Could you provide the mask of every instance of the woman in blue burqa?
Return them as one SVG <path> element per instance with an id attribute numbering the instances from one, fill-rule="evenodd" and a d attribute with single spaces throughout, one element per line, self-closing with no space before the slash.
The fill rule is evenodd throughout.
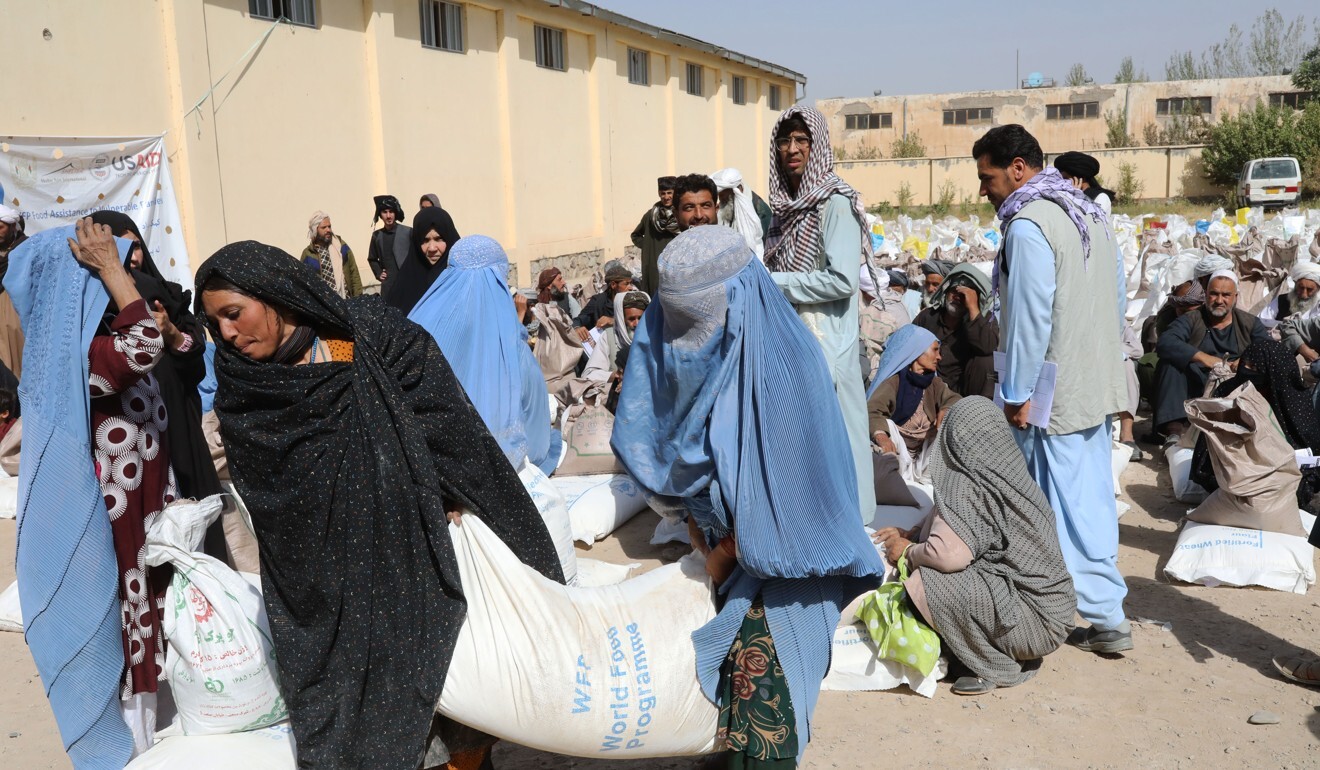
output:
<path id="1" fill-rule="evenodd" d="M 625 374 L 611 445 L 627 470 L 648 492 L 687 509 L 694 546 L 707 555 L 707 569 L 717 585 L 722 607 L 716 618 L 693 634 L 700 683 L 707 696 L 720 707 L 719 748 L 728 752 L 730 768 L 795 768 L 808 742 L 810 721 L 829 662 L 833 635 L 844 605 L 878 584 L 885 568 L 858 520 L 857 486 L 847 433 L 821 348 L 735 230 L 700 226 L 675 237 L 659 258 L 660 292 L 638 326 Z"/>
<path id="2" fill-rule="evenodd" d="M 526 460 L 548 475 L 556 468 L 562 446 L 558 432 L 551 429 L 548 391 L 541 369 L 528 343 L 528 332 L 519 320 L 507 282 L 509 263 L 504 249 L 491 237 L 476 235 L 459 240 L 449 252 L 449 266 L 412 309 L 408 317 L 428 331 L 436 341 L 471 402 L 515 469 L 521 469 Z"/>

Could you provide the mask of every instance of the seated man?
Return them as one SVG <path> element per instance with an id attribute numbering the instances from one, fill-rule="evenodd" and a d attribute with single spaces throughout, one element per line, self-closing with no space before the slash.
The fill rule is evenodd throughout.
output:
<path id="1" fill-rule="evenodd" d="M 579 339 L 583 341 L 590 339 L 590 330 L 595 329 L 606 329 L 615 323 L 615 296 L 633 289 L 633 276 L 628 269 L 616 263 L 610 266 L 605 273 L 607 287 L 606 291 L 598 293 L 589 300 L 574 320 L 574 326 Z"/>
<path id="2" fill-rule="evenodd" d="M 922 483 L 926 480 L 926 449 L 933 444 L 940 424 L 948 408 L 960 398 L 936 375 L 942 353 L 940 343 L 931 332 L 915 324 L 899 328 L 889 339 L 868 397 L 869 430 L 873 444 L 886 454 L 895 455 L 904 481 Z M 890 422 L 897 428 L 903 444 L 901 450 L 890 437 Z"/>
<path id="3" fill-rule="evenodd" d="M 1313 376 L 1320 367 L 1313 366 L 1320 358 L 1320 285 L 1320 265 L 1308 262 L 1295 265 L 1290 272 L 1295 286 L 1287 295 L 1278 298 L 1275 317 L 1281 322 L 1280 329 L 1281 340 L 1289 352 L 1299 355 L 1312 365 Z"/>
<path id="4" fill-rule="evenodd" d="M 898 299 L 893 300 L 901 316 L 890 311 L 883 296 L 893 297 L 889 290 L 889 274 L 883 271 L 873 270 L 868 264 L 860 267 L 859 290 L 862 301 L 859 308 L 860 356 L 864 382 L 869 385 L 878 367 L 880 358 L 887 341 L 894 331 L 908 323 L 906 311 Z"/>
<path id="5" fill-rule="evenodd" d="M 550 393 L 566 405 L 573 402 L 574 396 L 565 390 L 572 382 L 585 356 L 580 337 L 567 310 L 569 296 L 564 278 L 558 268 L 550 268 L 543 271 L 538 280 L 538 301 L 532 308 L 537 327 L 534 354 L 541 368 Z"/>
<path id="6" fill-rule="evenodd" d="M 1237 293 L 1237 276 L 1228 270 L 1219 270 L 1209 277 L 1206 303 L 1199 311 L 1186 313 L 1177 318 L 1160 337 L 1157 347 L 1159 359 L 1156 370 L 1156 394 L 1154 425 L 1172 441 L 1180 437 L 1188 425 L 1184 408 L 1184 401 L 1203 396 L 1212 369 L 1225 364 L 1234 371 L 1237 360 L 1250 344 L 1267 339 L 1267 331 L 1256 317 L 1236 307 Z"/>
<path id="7" fill-rule="evenodd" d="M 962 695 L 976 695 L 1022 683 L 1033 676 L 1038 665 L 1031 663 L 1058 649 L 1073 626 L 1077 597 L 1060 549 L 1053 510 L 1044 494 L 1028 474 L 1024 457 L 1017 448 L 1001 411 L 986 399 L 972 396 L 950 407 L 932 454 L 931 471 L 937 504 L 925 521 L 907 533 L 891 527 L 879 530 L 872 539 L 883 544 L 888 561 L 896 565 L 905 557 L 911 574 L 904 584 L 910 602 L 941 639 L 943 652 L 967 669 L 958 675 L 951 692 Z"/>
<path id="8" fill-rule="evenodd" d="M 615 318 L 622 318 L 622 322 L 614 324 L 611 331 L 606 333 L 601 344 L 595 346 L 587 361 L 582 377 L 596 382 L 615 384 L 620 380 L 623 373 L 635 329 L 650 302 L 650 296 L 640 291 L 629 291 L 615 294 Z"/>
<path id="9" fill-rule="evenodd" d="M 921 261 L 919 266 L 924 278 L 924 282 L 921 300 L 921 308 L 928 307 L 938 289 L 944 280 L 952 271 L 955 264 L 947 260 L 932 257 Z"/>
<path id="10" fill-rule="evenodd" d="M 883 298 L 886 303 L 886 307 L 898 317 L 905 318 L 904 325 L 910 322 L 921 311 L 922 292 L 910 288 L 911 279 L 904 271 L 890 268 L 887 272 L 890 282 L 890 290 Z M 906 315 L 898 316 L 896 304 L 904 310 Z"/>
<path id="11" fill-rule="evenodd" d="M 990 281 L 983 272 L 968 264 L 958 264 L 945 276 L 930 298 L 928 307 L 916 316 L 913 323 L 932 332 L 941 343 L 942 356 L 939 371 L 940 376 L 954 392 L 962 396 L 980 395 L 989 398 L 994 396 L 993 354 L 999 347 L 1000 338 L 998 322 L 988 318 L 983 312 L 991 294 Z"/>
<path id="12" fill-rule="evenodd" d="M 1261 321 L 1283 322 L 1289 319 L 1320 315 L 1320 268 L 1320 264 L 1308 262 L 1298 262 L 1290 269 L 1290 277 L 1294 285 L 1290 291 L 1275 298 L 1261 313 Z"/>

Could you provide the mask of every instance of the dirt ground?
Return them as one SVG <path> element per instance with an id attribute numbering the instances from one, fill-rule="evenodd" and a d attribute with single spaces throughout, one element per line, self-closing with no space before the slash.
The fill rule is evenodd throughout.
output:
<path id="1" fill-rule="evenodd" d="M 1130 589 L 1127 607 L 1130 617 L 1172 622 L 1171 631 L 1149 623 L 1135 625 L 1135 651 L 1107 659 L 1066 647 L 1047 658 L 1037 676 L 1024 685 L 972 699 L 951 695 L 945 682 L 932 700 L 908 692 L 821 693 L 804 768 L 954 767 L 1035 768 L 1167 768 L 1240 767 L 1307 768 L 1320 766 L 1320 692 L 1282 680 L 1269 664 L 1272 655 L 1320 647 L 1320 590 L 1304 597 L 1275 591 L 1174 585 L 1161 572 L 1174 546 L 1179 517 L 1187 506 L 1174 502 L 1163 458 L 1129 466 L 1123 475 L 1124 499 L 1133 507 L 1121 520 L 1120 565 Z M 0 632 L 0 768 L 69 768 L 30 656 L 20 634 Z M 494 755 L 499 770 L 675 770 L 701 767 L 694 758 L 616 762 L 561 757 L 502 742 Z M 656 517 L 644 512 L 610 538 L 580 555 L 612 562 L 640 561 L 646 569 L 659 565 L 660 549 L 647 544 Z M 0 522 L 0 552 L 13 553 L 15 528 L 13 521 Z M 1252 726 L 1247 718 L 1261 709 L 1278 715 L 1279 724 Z M 13 579 L 12 562 L 0 563 L 0 589 Z"/>

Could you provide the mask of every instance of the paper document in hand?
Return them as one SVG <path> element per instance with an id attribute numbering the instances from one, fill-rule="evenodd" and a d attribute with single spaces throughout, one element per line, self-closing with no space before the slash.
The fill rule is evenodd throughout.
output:
<path id="1" fill-rule="evenodd" d="M 1027 420 L 1029 424 L 1042 428 L 1049 428 L 1057 375 L 1057 364 L 1048 361 L 1043 363 L 1031 397 Z M 997 350 L 993 355 L 996 386 L 994 400 L 996 404 L 1002 408 L 1006 403 L 1003 397 L 1001 384 L 1006 376 L 1006 354 Z"/>
<path id="2" fill-rule="evenodd" d="M 604 334 L 602 330 L 598 328 L 594 328 L 589 333 L 589 339 L 581 343 L 587 356 L 591 356 L 596 346 L 602 343 L 604 339 Z"/>

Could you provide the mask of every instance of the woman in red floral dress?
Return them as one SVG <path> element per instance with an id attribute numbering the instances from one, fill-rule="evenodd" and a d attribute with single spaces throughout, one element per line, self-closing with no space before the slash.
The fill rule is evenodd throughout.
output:
<path id="1" fill-rule="evenodd" d="M 92 447 L 96 469 L 109 515 L 120 576 L 118 589 L 122 616 L 125 670 L 120 699 L 126 722 L 134 733 L 138 753 L 151 747 L 154 732 L 157 683 L 164 664 L 164 641 L 159 627 L 165 590 L 171 577 L 169 568 L 145 566 L 145 533 L 156 517 L 177 495 L 166 439 L 168 415 L 152 372 L 167 344 L 184 344 L 166 317 L 163 330 L 139 293 L 118 253 L 110 228 L 85 220 L 79 223 L 80 242 L 69 242 L 78 260 L 98 275 L 112 298 L 104 321 L 88 350 Z"/>

